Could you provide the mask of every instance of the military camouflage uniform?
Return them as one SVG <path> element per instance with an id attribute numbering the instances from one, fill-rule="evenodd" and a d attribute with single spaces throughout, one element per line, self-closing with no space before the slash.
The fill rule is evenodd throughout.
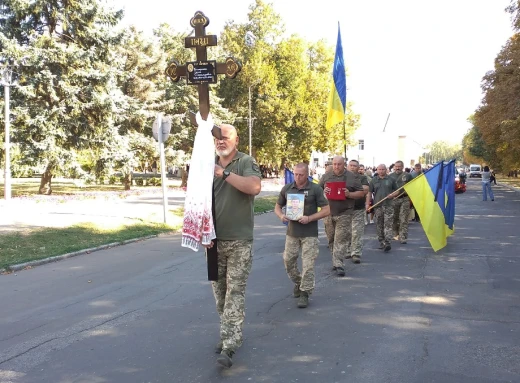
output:
<path id="1" fill-rule="evenodd" d="M 283 258 L 286 271 L 290 279 L 298 286 L 300 291 L 304 291 L 311 295 L 315 285 L 315 276 L 314 269 L 315 261 L 319 253 L 318 228 L 318 221 L 313 221 L 306 224 L 302 224 L 297 221 L 289 221 L 286 238 L 285 247 Z M 307 182 L 301 189 L 297 187 L 295 181 L 283 187 L 278 197 L 277 204 L 282 207 L 287 205 L 288 194 L 305 194 L 304 201 L 303 216 L 310 216 L 317 213 L 318 207 L 323 207 L 329 204 L 324 196 L 323 191 L 320 186 L 311 182 Z M 300 248 L 302 255 L 302 273 L 298 269 L 298 259 Z"/>
<path id="2" fill-rule="evenodd" d="M 334 229 L 334 247 L 332 251 L 332 263 L 334 268 L 344 267 L 344 258 L 349 252 L 349 241 L 352 236 L 352 223 L 354 215 L 354 210 L 348 210 L 341 215 L 333 216 L 332 221 Z"/>
<path id="3" fill-rule="evenodd" d="M 352 236 L 352 222 L 354 214 L 354 208 L 355 200 L 351 198 L 343 200 L 329 200 L 333 230 L 334 245 L 331 250 L 332 256 L 332 263 L 334 268 L 344 268 L 344 257 L 349 254 L 349 242 Z M 346 169 L 342 174 L 337 175 L 332 172 L 324 174 L 320 181 L 319 185 L 323 188 L 327 187 L 327 182 L 345 182 L 347 189 L 351 192 L 362 191 L 363 187 L 355 174 Z"/>
<path id="4" fill-rule="evenodd" d="M 218 280 L 211 283 L 215 297 L 217 310 L 220 317 L 220 336 L 224 349 L 234 351 L 242 345 L 243 338 L 242 331 L 245 314 L 245 300 L 246 282 L 252 266 L 253 231 L 254 225 L 254 196 L 243 193 L 221 178 L 215 176 L 213 186 L 215 197 L 215 210 L 218 260 Z M 226 170 L 241 176 L 256 176 L 261 178 L 261 173 L 258 165 L 253 158 L 238 151 L 231 162 L 226 166 Z"/>
<path id="5" fill-rule="evenodd" d="M 392 229 L 394 208 L 392 199 L 386 199 L 374 208 L 375 212 L 375 216 L 378 239 L 381 245 L 390 245 L 392 238 Z M 381 201 L 398 188 L 395 180 L 387 175 L 383 178 L 382 178 L 377 175 L 372 178 L 369 187 L 369 192 L 374 194 L 374 205 Z"/>
<path id="6" fill-rule="evenodd" d="M 332 218 L 330 215 L 324 218 L 324 223 L 325 233 L 328 241 L 328 245 L 331 252 L 333 250 L 334 242 L 334 226 L 332 222 Z"/>
<path id="7" fill-rule="evenodd" d="M 380 244 L 385 245 L 390 244 L 392 239 L 392 228 L 394 212 L 394 208 L 393 205 L 380 205 L 375 208 L 375 215 L 377 234 Z"/>
<path id="8" fill-rule="evenodd" d="M 318 256 L 319 252 L 318 246 L 319 242 L 317 237 L 292 237 L 287 235 L 283 257 L 285 268 L 288 275 L 292 282 L 299 286 L 300 290 L 311 294 L 315 286 L 315 276 L 314 269 L 315 261 Z M 298 258 L 300 249 L 301 247 L 302 259 L 302 273 L 298 269 Z"/>
<path id="9" fill-rule="evenodd" d="M 351 236 L 348 240 L 349 245 L 348 248 L 348 254 L 353 258 L 361 258 L 363 246 L 363 238 L 365 230 L 365 219 L 366 213 L 365 200 L 364 196 L 363 198 L 355 200 L 352 223 Z M 356 175 L 360 182 L 362 186 L 369 186 L 368 178 L 364 175 Z"/>
<path id="10" fill-rule="evenodd" d="M 406 241 L 408 236 L 408 227 L 410 212 L 410 200 L 408 196 L 404 196 L 394 200 L 394 205 L 393 228 L 393 235 L 394 237 L 398 236 L 400 241 Z"/>
<path id="11" fill-rule="evenodd" d="M 246 282 L 252 266 L 252 252 L 253 240 L 233 240 L 229 241 L 217 240 L 218 262 L 218 280 L 211 283 L 221 324 L 220 329 L 220 336 L 223 342 L 223 348 L 235 350 L 241 346 L 243 341 L 242 330 L 245 314 L 245 298 Z"/>
<path id="12" fill-rule="evenodd" d="M 404 191 L 400 191 L 402 195 L 394 200 L 393 230 L 393 236 L 397 238 L 402 242 L 407 240 L 408 232 L 408 227 L 410 211 L 410 199 Z M 412 175 L 406 172 L 397 172 L 390 175 L 396 182 L 397 187 L 400 188 L 413 179 Z"/>
<path id="13" fill-rule="evenodd" d="M 363 208 L 363 210 L 354 210 L 353 213 L 351 235 L 349 242 L 349 252 L 350 256 L 354 258 L 356 257 L 360 258 L 362 254 L 363 246 L 363 238 L 365 230 L 365 218 L 366 212 Z"/>

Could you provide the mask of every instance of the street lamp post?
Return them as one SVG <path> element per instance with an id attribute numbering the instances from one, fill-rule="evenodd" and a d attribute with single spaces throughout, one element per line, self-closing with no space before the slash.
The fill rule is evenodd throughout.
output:
<path id="1" fill-rule="evenodd" d="M 252 108 L 251 89 L 252 85 L 250 86 L 249 87 L 249 115 L 248 119 L 249 135 L 249 155 L 252 156 L 252 112 Z"/>
<path id="2" fill-rule="evenodd" d="M 12 74 L 9 67 L 9 63 L 7 61 L 3 74 L 2 82 L 4 86 L 5 119 L 5 141 L 4 150 L 5 154 L 4 185 L 4 196 L 5 200 L 11 200 L 11 182 L 10 159 L 10 94 L 10 90 Z"/>
<path id="3" fill-rule="evenodd" d="M 252 103 L 251 88 L 259 82 L 254 83 L 256 84 L 251 84 L 248 89 L 248 94 L 249 116 L 248 120 L 249 136 L 249 155 L 252 156 Z M 245 44 L 250 48 L 254 47 L 256 43 L 257 38 L 256 37 L 251 31 L 247 31 L 245 35 Z"/>

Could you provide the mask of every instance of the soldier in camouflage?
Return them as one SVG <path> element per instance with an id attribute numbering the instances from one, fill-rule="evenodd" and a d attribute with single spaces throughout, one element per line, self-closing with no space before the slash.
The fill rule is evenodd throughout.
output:
<path id="1" fill-rule="evenodd" d="M 215 140 L 217 157 L 216 159 L 213 188 L 215 197 L 215 213 L 217 241 L 218 265 L 218 281 L 211 282 L 216 302 L 217 311 L 220 317 L 220 341 L 217 345 L 216 350 L 221 355 L 216 359 L 218 363 L 228 368 L 232 366 L 232 358 L 237 349 L 242 345 L 243 338 L 242 331 L 245 315 L 245 298 L 246 282 L 252 266 L 253 231 L 254 223 L 254 197 L 261 191 L 261 173 L 258 165 L 253 158 L 237 150 L 239 140 L 235 127 L 225 124 L 220 126 L 222 135 L 221 140 Z"/>
<path id="2" fill-rule="evenodd" d="M 288 223 L 284 254 L 283 259 L 287 274 L 294 284 L 293 295 L 299 298 L 297 305 L 300 308 L 307 308 L 309 301 L 309 297 L 313 292 L 315 285 L 314 263 L 319 253 L 318 242 L 318 220 L 329 215 L 330 211 L 328 202 L 324 196 L 323 191 L 319 186 L 308 180 L 308 165 L 303 162 L 294 167 L 294 182 L 285 185 L 280 192 L 275 208 L 275 213 L 284 223 Z M 288 196 L 292 194 L 305 194 L 304 201 L 303 216 L 297 220 L 289 220 L 287 216 L 283 214 L 282 208 L 287 205 Z M 298 269 L 298 257 L 301 248 L 302 258 L 302 273 Z M 322 208 L 319 212 L 318 207 Z"/>
<path id="3" fill-rule="evenodd" d="M 365 205 L 365 198 L 364 198 L 354 200 L 354 207 L 351 231 L 351 236 L 349 239 L 349 254 L 347 254 L 347 258 L 351 258 L 353 263 L 359 264 L 362 253 L 363 245 L 363 239 L 365 228 L 365 218 L 366 214 Z M 356 160 L 350 160 L 348 165 L 351 172 L 355 174 L 363 187 L 364 195 L 368 194 L 369 186 L 368 180 L 366 176 L 360 172 L 360 163 Z"/>
<path id="4" fill-rule="evenodd" d="M 394 200 L 393 232 L 394 239 L 399 240 L 401 244 L 406 244 L 408 235 L 408 227 L 410 212 L 410 199 L 404 190 L 400 190 Z M 389 176 L 394 179 L 398 188 L 402 188 L 407 183 L 413 179 L 413 176 L 409 173 L 403 171 L 404 164 L 401 160 L 394 163 L 394 172 Z"/>
<path id="5" fill-rule="evenodd" d="M 345 276 L 344 263 L 344 258 L 348 253 L 348 241 L 351 236 L 352 222 L 354 214 L 354 199 L 363 198 L 364 194 L 363 188 L 355 174 L 345 169 L 345 161 L 343 157 L 336 155 L 333 159 L 333 172 L 324 174 L 320 181 L 319 185 L 323 188 L 326 196 L 328 196 L 334 231 L 334 246 L 332 250 L 332 256 L 333 270 L 335 270 L 338 276 Z M 339 184 L 344 184 L 344 194 L 338 195 L 332 195 L 331 190 L 332 182 Z"/>
<path id="6" fill-rule="evenodd" d="M 379 248 L 387 252 L 391 250 L 393 216 L 394 212 L 393 207 L 393 192 L 397 190 L 397 186 L 395 180 L 391 178 L 387 175 L 387 166 L 381 163 L 377 168 L 377 175 L 373 177 L 369 185 L 369 193 L 372 193 L 374 197 L 374 206 L 380 202 L 382 202 L 374 208 L 375 210 L 375 216 L 377 233 L 380 244 Z M 367 196 L 366 205 L 366 210 L 370 209 L 370 203 Z"/>

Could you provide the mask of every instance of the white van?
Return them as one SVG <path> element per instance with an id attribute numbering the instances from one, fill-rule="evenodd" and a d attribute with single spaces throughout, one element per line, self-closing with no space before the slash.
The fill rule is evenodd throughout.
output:
<path id="1" fill-rule="evenodd" d="M 476 164 L 471 164 L 469 168 L 469 176 L 470 178 L 474 177 L 481 178 L 481 172 L 482 170 L 480 165 Z"/>

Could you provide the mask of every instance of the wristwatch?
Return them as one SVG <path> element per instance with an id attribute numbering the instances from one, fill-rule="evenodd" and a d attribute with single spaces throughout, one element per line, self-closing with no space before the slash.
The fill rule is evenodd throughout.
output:
<path id="1" fill-rule="evenodd" d="M 222 179 L 224 180 L 230 175 L 230 171 L 228 170 L 224 170 L 222 175 Z"/>

